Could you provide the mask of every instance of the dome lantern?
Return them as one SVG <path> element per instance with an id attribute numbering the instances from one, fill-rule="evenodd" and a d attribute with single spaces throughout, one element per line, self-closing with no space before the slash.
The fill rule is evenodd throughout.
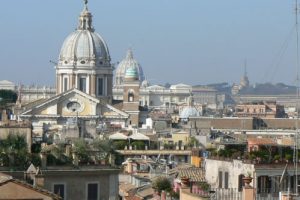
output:
<path id="1" fill-rule="evenodd" d="M 91 14 L 88 10 L 87 3 L 89 2 L 86 0 L 84 0 L 84 8 L 79 17 L 79 21 L 78 30 L 87 30 L 94 31 L 93 27 L 92 26 L 92 16 Z"/>

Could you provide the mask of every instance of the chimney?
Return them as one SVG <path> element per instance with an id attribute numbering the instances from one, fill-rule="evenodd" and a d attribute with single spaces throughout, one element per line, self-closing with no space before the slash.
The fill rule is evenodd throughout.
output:
<path id="1" fill-rule="evenodd" d="M 41 162 L 41 166 L 42 168 L 43 169 L 47 168 L 47 154 L 45 153 L 40 153 Z"/>
<path id="2" fill-rule="evenodd" d="M 4 110 L 2 110 L 1 116 L 2 122 L 8 122 L 8 117 L 7 112 L 4 108 Z"/>
<path id="3" fill-rule="evenodd" d="M 161 200 L 166 200 L 166 193 L 163 189 L 161 192 Z"/>
<path id="4" fill-rule="evenodd" d="M 44 186 L 44 176 L 39 168 L 37 168 L 37 171 L 34 177 L 34 186 L 43 188 Z"/>

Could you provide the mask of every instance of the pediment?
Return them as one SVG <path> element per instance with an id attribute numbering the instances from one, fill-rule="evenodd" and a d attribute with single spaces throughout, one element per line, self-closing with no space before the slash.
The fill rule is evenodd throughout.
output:
<path id="1" fill-rule="evenodd" d="M 127 119 L 129 116 L 130 115 L 126 113 L 108 104 L 106 104 L 101 106 L 102 114 L 105 118 L 120 118 Z"/>
<path id="2" fill-rule="evenodd" d="M 101 101 L 89 95 L 76 89 L 72 89 L 70 90 L 52 97 L 47 100 L 24 111 L 21 115 L 22 116 L 30 115 L 29 116 L 35 115 L 48 116 L 57 116 L 80 115 L 96 115 L 96 111 L 97 105 Z"/>

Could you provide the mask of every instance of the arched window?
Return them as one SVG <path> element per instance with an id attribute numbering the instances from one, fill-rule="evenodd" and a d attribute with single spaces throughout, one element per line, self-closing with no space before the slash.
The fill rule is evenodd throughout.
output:
<path id="1" fill-rule="evenodd" d="M 134 100 L 134 92 L 133 91 L 129 91 L 128 94 L 128 102 L 133 102 Z"/>

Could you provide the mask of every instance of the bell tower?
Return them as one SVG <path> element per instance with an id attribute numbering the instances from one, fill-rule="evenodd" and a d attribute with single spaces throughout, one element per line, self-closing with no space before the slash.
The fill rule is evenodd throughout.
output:
<path id="1" fill-rule="evenodd" d="M 128 125 L 134 125 L 139 126 L 139 94 L 140 84 L 137 71 L 135 67 L 131 67 L 126 70 L 126 72 L 124 82 L 124 88 L 123 86 L 124 91 L 123 96 L 123 111 L 124 111 L 129 114 Z"/>

